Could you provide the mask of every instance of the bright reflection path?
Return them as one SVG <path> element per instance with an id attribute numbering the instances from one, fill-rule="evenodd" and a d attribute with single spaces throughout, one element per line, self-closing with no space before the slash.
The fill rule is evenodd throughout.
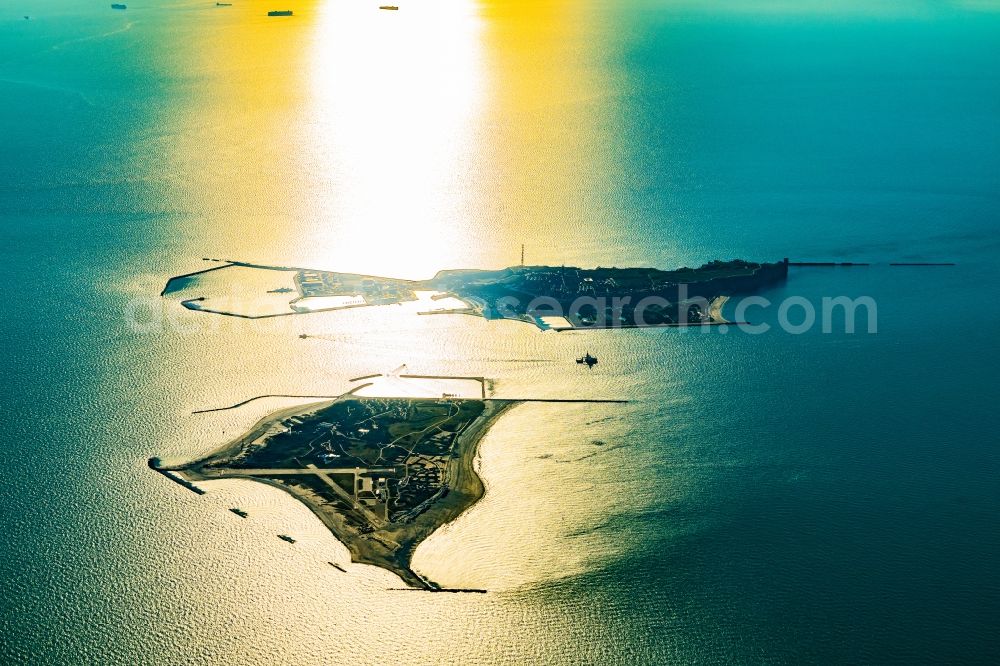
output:
<path id="1" fill-rule="evenodd" d="M 432 377 L 407 377 L 392 373 L 388 373 L 377 377 L 358 380 L 362 383 L 371 385 L 361 389 L 354 394 L 360 397 L 439 398 L 446 394 L 451 397 L 466 399 L 480 399 L 482 395 L 482 385 L 480 381 L 468 378 Z"/>
<path id="2" fill-rule="evenodd" d="M 311 178 L 324 180 L 333 193 L 321 199 L 319 214 L 329 222 L 322 240 L 333 255 L 342 247 L 363 248 L 363 264 L 369 273 L 400 276 L 426 277 L 442 266 L 460 265 L 461 246 L 472 242 L 473 225 L 466 212 L 476 192 L 465 183 L 475 143 L 472 136 L 484 87 L 481 78 L 479 23 L 473 3 L 466 0 L 444 0 L 409 4 L 395 12 L 376 10 L 374 3 L 335 3 L 319 17 L 309 80 L 316 127 L 310 134 L 316 143 Z"/>

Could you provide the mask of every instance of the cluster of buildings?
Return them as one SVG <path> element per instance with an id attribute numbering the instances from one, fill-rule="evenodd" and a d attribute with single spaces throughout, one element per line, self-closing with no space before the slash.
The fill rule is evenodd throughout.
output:
<path id="1" fill-rule="evenodd" d="M 316 270 L 301 270 L 296 274 L 295 281 L 301 294 L 304 298 L 355 295 L 362 295 L 367 303 L 372 304 L 394 303 L 402 301 L 415 300 L 416 296 L 406 283 L 398 281 Z"/>
<path id="2" fill-rule="evenodd" d="M 370 507 L 384 505 L 388 503 L 389 499 L 388 477 L 362 475 L 357 477 L 355 495 L 358 502 L 363 505 Z"/>

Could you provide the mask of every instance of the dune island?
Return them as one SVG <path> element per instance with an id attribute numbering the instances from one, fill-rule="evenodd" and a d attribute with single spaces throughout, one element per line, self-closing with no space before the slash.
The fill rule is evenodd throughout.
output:
<path id="1" fill-rule="evenodd" d="M 168 467 L 153 457 L 149 466 L 196 492 L 204 492 L 194 483 L 216 479 L 245 478 L 276 486 L 305 504 L 349 550 L 353 561 L 378 566 L 397 574 L 411 588 L 439 591 L 441 587 L 410 569 L 410 561 L 417 546 L 439 527 L 454 520 L 483 496 L 484 486 L 473 467 L 478 443 L 498 417 L 519 401 L 487 399 L 363 398 L 348 394 L 339 398 L 280 411 L 263 418 L 246 434 L 197 461 Z M 294 544 L 293 537 L 281 536 Z"/>

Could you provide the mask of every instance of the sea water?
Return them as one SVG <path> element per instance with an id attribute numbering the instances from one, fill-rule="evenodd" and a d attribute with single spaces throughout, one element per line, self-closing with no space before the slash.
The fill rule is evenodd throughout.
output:
<path id="1" fill-rule="evenodd" d="M 19 0 L 0 7 L 0 234 L 3 257 L 3 462 L 0 651 L 5 660 L 71 663 L 733 663 L 991 661 L 1000 651 L 994 630 L 1000 620 L 996 355 L 996 226 L 1000 180 L 1000 16 L 991 2 L 747 2 L 434 0 L 383 13 L 363 2 L 290 0 L 293 18 L 271 17 L 256 3 L 129 1 L 127 11 L 74 0 Z M 338 395 L 357 377 L 405 365 L 411 373 L 490 377 L 496 397 L 626 398 L 625 405 L 522 404 L 504 416 L 481 444 L 479 467 L 488 489 L 485 499 L 418 548 L 413 566 L 441 584 L 488 588 L 489 595 L 403 593 L 389 572 L 356 564 L 307 509 L 276 489 L 244 481 L 213 482 L 200 497 L 146 469 L 148 456 L 181 461 L 206 452 L 294 399 L 265 399 L 232 411 L 191 414 L 265 394 Z M 159 294 L 168 277 L 205 268 L 205 257 L 423 279 L 444 268 L 495 268 L 518 263 L 523 243 L 528 264 L 677 267 L 722 258 L 872 261 L 870 268 L 796 269 L 749 314 L 771 332 L 651 330 L 542 333 L 527 324 L 372 307 L 254 322 L 191 312 Z M 845 333 L 842 319 L 795 336 L 781 329 L 777 308 L 789 296 L 815 303 L 837 295 L 877 302 L 877 332 Z M 889 267 L 889 261 L 950 261 L 953 267 Z M 573 361 L 588 350 L 601 360 L 591 372 Z"/>

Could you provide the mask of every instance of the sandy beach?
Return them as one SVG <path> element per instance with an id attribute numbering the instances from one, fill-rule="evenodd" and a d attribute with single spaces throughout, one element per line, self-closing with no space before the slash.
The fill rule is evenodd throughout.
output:
<path id="1" fill-rule="evenodd" d="M 710 321 L 717 323 L 731 323 L 724 319 L 722 313 L 723 308 L 730 298 L 729 296 L 717 296 L 710 304 L 709 311 Z"/>

